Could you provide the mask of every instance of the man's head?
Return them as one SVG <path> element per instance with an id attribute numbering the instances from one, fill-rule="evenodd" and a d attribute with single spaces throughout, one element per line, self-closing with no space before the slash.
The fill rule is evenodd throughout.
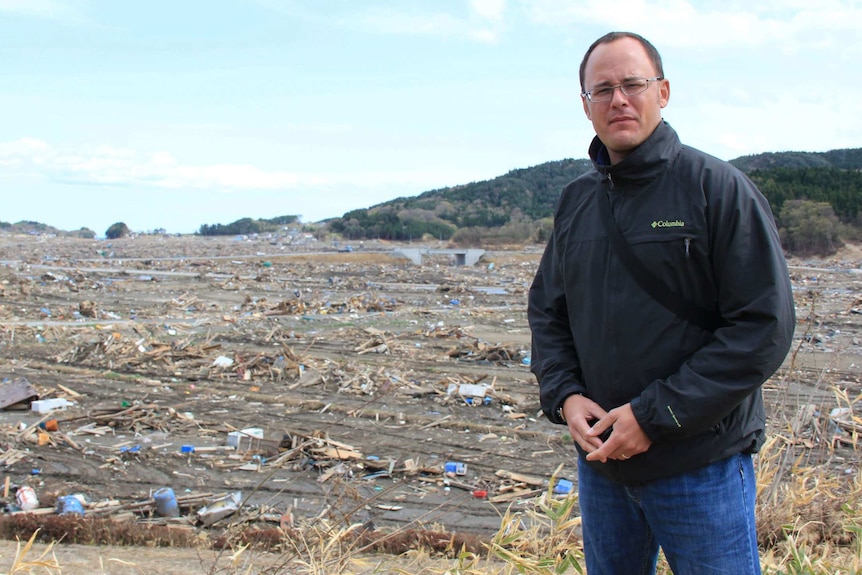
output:
<path id="1" fill-rule="evenodd" d="M 612 32 L 600 38 L 590 46 L 580 66 L 580 79 L 584 109 L 598 136 L 608 149 L 612 163 L 618 163 L 650 136 L 661 121 L 661 109 L 668 104 L 670 93 L 669 82 L 663 78 L 663 69 L 660 55 L 652 44 L 639 35 L 626 32 Z"/>

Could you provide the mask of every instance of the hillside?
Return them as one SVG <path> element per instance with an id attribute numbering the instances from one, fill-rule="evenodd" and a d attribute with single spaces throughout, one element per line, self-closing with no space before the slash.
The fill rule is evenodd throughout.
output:
<path id="1" fill-rule="evenodd" d="M 554 204 L 563 186 L 591 168 L 590 161 L 566 159 L 542 164 L 533 167 L 513 170 L 506 174 L 493 179 L 425 192 L 415 197 L 399 198 L 364 209 L 348 212 L 341 218 L 329 223 L 333 231 L 355 238 L 407 239 L 420 237 L 426 234 L 446 240 L 461 228 L 498 228 L 514 222 L 532 222 L 552 216 Z"/>
<path id="2" fill-rule="evenodd" d="M 592 168 L 588 159 L 565 159 L 514 170 L 493 179 L 428 191 L 413 197 L 402 197 L 366 208 L 351 211 L 314 227 L 324 234 L 327 230 L 351 240 L 369 239 L 411 240 L 425 237 L 451 241 L 465 245 L 544 241 L 551 226 L 554 207 L 561 191 L 566 184 Z M 774 213 L 780 218 L 782 209 L 789 200 L 806 200 L 828 206 L 845 229 L 862 227 L 862 147 L 818 152 L 773 152 L 739 157 L 730 162 L 750 176 L 769 200 Z M 243 218 L 230 224 L 203 224 L 197 232 L 201 235 L 228 235 L 276 232 L 289 223 L 298 223 L 298 216 L 280 216 L 270 219 Z M 0 221 L 0 232 L 96 237 L 92 230 L 63 231 L 38 222 L 24 221 L 12 224 Z M 853 236 L 862 236 L 862 231 L 854 230 Z"/>
<path id="3" fill-rule="evenodd" d="M 64 231 L 43 223 L 32 221 L 21 221 L 14 223 L 0 221 L 0 232 L 5 232 L 15 234 L 48 235 L 63 237 L 76 237 L 92 239 L 96 236 L 95 232 L 87 228 L 82 228 L 72 231 Z"/>
<path id="4" fill-rule="evenodd" d="M 742 156 L 729 162 L 744 172 L 777 168 L 832 168 L 842 170 L 857 170 L 862 169 L 862 148 L 854 148 L 852 149 L 839 149 L 820 153 L 808 152 L 795 152 L 763 153 L 754 155 Z"/>
<path id="5" fill-rule="evenodd" d="M 547 228 L 556 201 L 565 184 L 592 168 L 589 160 L 566 159 L 515 170 L 493 179 L 425 192 L 415 197 L 399 198 L 364 209 L 355 210 L 328 222 L 330 230 L 352 239 L 373 238 L 400 240 L 429 236 L 471 243 L 479 239 L 488 240 L 501 235 L 510 240 L 542 239 L 542 230 Z M 735 159 L 730 162 L 749 175 L 770 201 L 775 214 L 779 214 L 785 202 L 798 199 L 829 203 L 842 222 L 855 224 L 862 204 L 862 148 L 821 152 L 782 152 L 758 154 Z"/>

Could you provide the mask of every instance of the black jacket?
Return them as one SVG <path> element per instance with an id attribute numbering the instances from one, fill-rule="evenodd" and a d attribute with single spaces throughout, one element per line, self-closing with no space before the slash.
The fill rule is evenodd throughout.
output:
<path id="1" fill-rule="evenodd" d="M 653 442 L 649 450 L 626 461 L 590 464 L 597 470 L 622 483 L 632 485 L 694 469 L 741 451 L 756 451 L 763 441 L 765 415 L 760 386 L 781 364 L 790 348 L 795 322 L 794 304 L 785 260 L 768 203 L 747 177 L 729 164 L 680 143 L 675 131 L 663 121 L 646 141 L 619 163 L 609 167 L 605 147 L 596 137 L 589 151 L 596 169 L 566 185 L 556 209 L 553 235 L 548 244 L 530 290 L 528 316 L 532 332 L 531 368 L 539 382 L 542 407 L 551 422 L 562 423 L 556 411 L 570 394 L 582 393 L 608 410 L 630 402 L 639 424 Z M 637 257 L 681 299 L 719 313 L 723 326 L 712 333 L 685 321 L 655 301 L 636 284 L 611 247 L 596 203 L 599 193 L 609 194 L 615 222 Z"/>

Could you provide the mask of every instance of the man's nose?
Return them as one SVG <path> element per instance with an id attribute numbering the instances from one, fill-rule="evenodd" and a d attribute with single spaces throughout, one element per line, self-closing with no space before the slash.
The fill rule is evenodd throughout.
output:
<path id="1" fill-rule="evenodd" d="M 628 97 L 623 93 L 621 85 L 613 87 L 611 101 L 611 105 L 620 105 L 628 103 Z"/>

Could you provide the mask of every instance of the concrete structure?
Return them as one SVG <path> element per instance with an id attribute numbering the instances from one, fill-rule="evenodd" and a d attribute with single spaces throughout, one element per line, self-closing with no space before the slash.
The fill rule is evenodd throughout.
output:
<path id="1" fill-rule="evenodd" d="M 480 249 L 439 249 L 417 248 L 403 248 L 401 249 L 393 250 L 393 255 L 405 257 L 417 265 L 421 265 L 423 255 L 451 255 L 454 259 L 455 265 L 460 266 L 472 266 L 476 264 L 486 252 Z"/>

